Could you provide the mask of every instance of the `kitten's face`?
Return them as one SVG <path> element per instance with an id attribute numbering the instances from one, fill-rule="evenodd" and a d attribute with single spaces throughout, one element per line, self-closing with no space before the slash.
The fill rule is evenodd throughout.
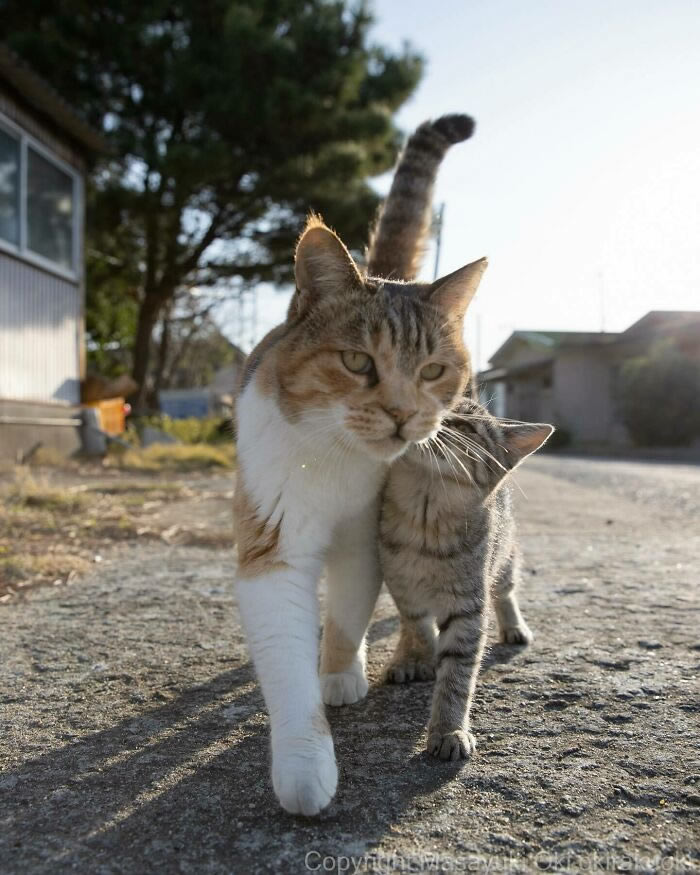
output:
<path id="1" fill-rule="evenodd" d="M 429 447 L 417 445 L 411 448 L 406 458 L 407 463 L 415 466 L 428 476 L 436 475 L 474 488 L 474 498 L 483 499 L 498 487 L 508 473 L 544 444 L 554 431 L 552 425 L 537 423 L 502 423 L 475 402 L 465 398 L 444 416 L 435 439 L 429 442 Z"/>
<path id="2" fill-rule="evenodd" d="M 336 430 L 339 441 L 381 460 L 392 460 L 413 443 L 424 440 L 436 431 L 444 414 L 463 392 L 470 376 L 469 360 L 462 338 L 464 313 L 485 268 L 485 259 L 432 284 L 406 284 L 362 277 L 341 241 L 318 221 L 312 220 L 300 240 L 296 260 L 297 290 L 291 304 L 278 355 L 275 382 L 280 406 L 290 421 Z"/>
<path id="3" fill-rule="evenodd" d="M 389 460 L 401 454 L 410 443 L 423 440 L 436 432 L 445 413 L 462 394 L 470 377 L 469 359 L 463 343 L 461 320 L 452 323 L 435 307 L 421 300 L 416 287 L 368 280 L 362 289 L 337 300 L 321 302 L 313 316 L 298 326 L 293 351 L 284 356 L 284 370 L 280 375 L 282 408 L 293 418 L 303 418 L 305 410 L 324 410 L 335 418 L 347 441 L 377 458 Z"/>

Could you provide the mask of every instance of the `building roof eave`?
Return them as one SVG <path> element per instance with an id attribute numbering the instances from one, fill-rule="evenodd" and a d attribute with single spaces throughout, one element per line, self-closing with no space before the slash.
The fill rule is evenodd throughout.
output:
<path id="1" fill-rule="evenodd" d="M 518 376 L 531 371 L 541 370 L 550 367 L 554 361 L 554 357 L 547 357 L 507 367 L 499 367 L 488 369 L 477 374 L 477 380 L 481 382 L 494 382 L 507 379 L 513 376 Z"/>
<path id="2" fill-rule="evenodd" d="M 59 128 L 88 151 L 100 153 L 108 151 L 108 145 L 102 135 L 80 117 L 76 110 L 44 79 L 32 69 L 4 44 L 0 42 L 0 77 L 9 83 L 24 100 L 34 109 L 48 118 Z"/>

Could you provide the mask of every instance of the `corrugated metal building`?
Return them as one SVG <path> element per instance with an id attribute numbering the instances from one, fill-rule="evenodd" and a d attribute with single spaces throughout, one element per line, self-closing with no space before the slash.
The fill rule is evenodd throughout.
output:
<path id="1" fill-rule="evenodd" d="M 0 456 L 8 459 L 40 442 L 67 450 L 78 446 L 78 430 L 70 425 L 80 400 L 80 381 L 84 374 L 83 315 L 84 287 L 84 180 L 89 156 L 104 147 L 101 139 L 54 90 L 0 43 Z"/>

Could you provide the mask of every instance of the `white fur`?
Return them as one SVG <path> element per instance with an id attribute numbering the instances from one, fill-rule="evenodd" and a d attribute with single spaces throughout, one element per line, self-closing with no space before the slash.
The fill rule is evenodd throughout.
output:
<path id="1" fill-rule="evenodd" d="M 238 459 L 248 497 L 272 527 L 280 522 L 279 557 L 287 566 L 250 579 L 238 577 L 237 588 L 242 619 L 271 720 L 273 787 L 284 809 L 314 815 L 329 803 L 336 789 L 337 776 L 332 741 L 318 720 L 323 707 L 318 669 L 318 607 L 316 585 L 330 549 L 329 608 L 357 642 L 359 654 L 351 672 L 323 679 L 327 698 L 338 704 L 355 701 L 366 693 L 362 647 L 364 632 L 375 600 L 379 581 L 376 554 L 376 500 L 385 470 L 384 464 L 368 457 L 342 426 L 342 409 L 309 414 L 297 424 L 288 423 L 274 400 L 259 393 L 253 378 L 238 400 Z"/>
<path id="2" fill-rule="evenodd" d="M 337 527 L 327 557 L 327 613 L 342 630 L 344 635 L 357 648 L 354 662 L 346 671 L 321 675 L 321 687 L 324 703 L 334 706 L 356 703 L 366 695 L 368 687 L 365 675 L 365 657 L 364 636 L 382 581 L 378 552 L 377 524 L 378 506 L 376 501 L 359 515 L 344 521 Z"/>

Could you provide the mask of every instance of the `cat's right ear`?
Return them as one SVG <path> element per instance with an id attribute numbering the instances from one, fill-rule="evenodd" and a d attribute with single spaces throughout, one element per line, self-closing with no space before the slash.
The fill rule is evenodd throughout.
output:
<path id="1" fill-rule="evenodd" d="M 447 315 L 450 320 L 461 321 L 469 304 L 477 292 L 482 276 L 488 265 L 487 259 L 483 258 L 477 261 L 467 265 L 450 274 L 435 281 L 429 286 L 424 294 L 427 300 Z"/>
<path id="2" fill-rule="evenodd" d="M 540 448 L 549 438 L 555 430 L 553 426 L 549 424 L 524 422 L 511 424 L 501 423 L 501 427 L 504 437 L 503 445 L 508 454 L 506 464 L 509 469 L 514 468 L 530 455 Z"/>
<path id="3" fill-rule="evenodd" d="M 362 281 L 360 273 L 347 249 L 338 236 L 324 224 L 319 217 L 310 217 L 297 245 L 295 260 L 296 291 L 292 299 L 288 313 L 288 318 L 299 316 L 322 297 L 330 295 L 337 296 L 345 293 L 350 288 L 362 288 Z"/>

